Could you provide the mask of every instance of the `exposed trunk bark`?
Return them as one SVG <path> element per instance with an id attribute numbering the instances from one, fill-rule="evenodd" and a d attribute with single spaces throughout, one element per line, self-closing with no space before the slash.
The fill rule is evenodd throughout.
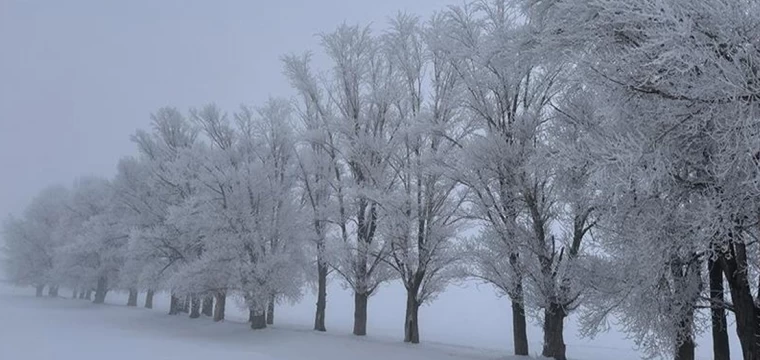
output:
<path id="1" fill-rule="evenodd" d="M 179 297 L 177 297 L 173 292 L 170 296 L 170 304 L 169 315 L 176 315 L 180 313 L 181 311 L 181 302 Z"/>
<path id="2" fill-rule="evenodd" d="M 267 305 L 266 322 L 269 325 L 273 325 L 274 323 L 275 300 L 275 295 L 270 295 L 269 300 Z"/>
<path id="3" fill-rule="evenodd" d="M 98 304 L 103 304 L 105 300 L 108 289 L 107 288 L 107 279 L 104 277 L 100 277 L 97 282 L 97 285 L 94 298 L 93 303 Z"/>
<path id="4" fill-rule="evenodd" d="M 404 338 L 404 342 L 408 342 L 413 344 L 417 344 L 420 342 L 418 318 L 418 313 L 420 304 L 417 299 L 418 288 L 412 288 L 407 290 L 407 297 L 405 321 L 404 327 L 405 333 Z"/>
<path id="5" fill-rule="evenodd" d="M 78 299 L 85 299 L 85 290 L 80 290 L 79 294 L 78 295 Z"/>
<path id="6" fill-rule="evenodd" d="M 355 302 L 354 313 L 354 321 L 353 334 L 358 336 L 362 336 L 366 335 L 367 317 L 367 312 L 368 300 L 369 294 L 365 293 L 356 293 L 355 291 L 354 298 Z"/>
<path id="7" fill-rule="evenodd" d="M 150 289 L 147 292 L 145 300 L 144 307 L 148 309 L 152 309 L 153 307 L 154 290 Z"/>
<path id="8" fill-rule="evenodd" d="M 226 298 L 226 294 L 223 290 L 214 294 L 215 298 L 215 304 L 213 318 L 214 321 L 217 322 L 224 320 L 225 314 Z"/>
<path id="9" fill-rule="evenodd" d="M 723 272 L 719 263 L 709 259 L 708 265 L 710 280 L 711 318 L 713 349 L 713 360 L 730 360 L 730 352 L 726 312 L 724 305 L 725 300 L 724 297 Z"/>
<path id="10" fill-rule="evenodd" d="M 260 329 L 264 329 L 267 327 L 266 320 L 266 312 L 263 307 L 259 308 L 258 306 L 252 306 L 249 310 L 249 314 L 251 325 L 251 329 L 257 330 Z"/>
<path id="11" fill-rule="evenodd" d="M 559 360 L 566 360 L 566 346 L 563 338 L 564 320 L 566 316 L 566 312 L 560 304 L 554 304 L 554 303 L 544 310 L 544 323 L 543 327 L 544 335 L 544 344 L 542 354 L 542 356 Z"/>
<path id="12" fill-rule="evenodd" d="M 87 291 L 86 289 L 85 299 L 89 301 L 90 299 L 91 301 L 92 295 L 92 291 L 93 290 L 89 289 Z"/>
<path id="13" fill-rule="evenodd" d="M 138 293 L 137 289 L 129 289 L 129 293 L 127 305 L 128 306 L 137 307 Z"/>
<path id="14" fill-rule="evenodd" d="M 325 322 L 326 302 L 327 274 L 328 270 L 327 265 L 322 262 L 319 262 L 318 267 L 318 289 L 315 319 L 314 330 L 323 332 L 326 331 Z"/>
<path id="15" fill-rule="evenodd" d="M 190 313 L 189 317 L 194 319 L 200 317 L 200 298 L 199 296 L 194 294 L 195 295 L 190 296 L 190 301 L 191 305 Z"/>
<path id="16" fill-rule="evenodd" d="M 42 297 L 44 292 L 44 285 L 38 285 L 35 287 L 36 293 L 36 297 Z"/>
<path id="17" fill-rule="evenodd" d="M 729 248 L 729 254 L 725 254 L 721 257 L 720 262 L 728 282 L 735 313 L 737 335 L 740 341 L 744 360 L 760 360 L 760 336 L 758 322 L 758 310 L 754 301 L 748 279 L 748 271 L 745 247 L 743 243 L 733 242 Z"/>
<path id="18" fill-rule="evenodd" d="M 58 297 L 58 286 L 53 286 L 51 285 L 48 290 L 48 296 L 51 297 Z"/>
<path id="19" fill-rule="evenodd" d="M 693 333 L 691 324 L 693 323 L 693 310 L 689 312 L 688 319 L 684 319 L 682 324 L 684 333 L 684 339 L 676 346 L 675 356 L 674 360 L 695 360 L 695 343 L 692 332 Z"/>
<path id="20" fill-rule="evenodd" d="M 525 312 L 522 302 L 522 297 L 520 293 L 520 299 L 516 299 L 512 301 L 513 338 L 514 350 L 515 355 L 525 356 L 529 356 L 529 351 L 527 333 L 527 326 Z"/>
<path id="21" fill-rule="evenodd" d="M 204 294 L 201 310 L 202 315 L 211 317 L 212 315 L 213 317 L 213 295 L 211 294 L 206 294 L 205 296 Z"/>
<path id="22" fill-rule="evenodd" d="M 695 360 L 695 344 L 693 339 L 687 339 L 678 346 L 676 351 L 675 360 Z"/>

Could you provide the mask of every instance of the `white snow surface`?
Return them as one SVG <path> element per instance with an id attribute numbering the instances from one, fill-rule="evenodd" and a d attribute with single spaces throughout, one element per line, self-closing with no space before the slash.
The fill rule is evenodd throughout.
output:
<path id="1" fill-rule="evenodd" d="M 0 282 L 0 305 L 5 310 L 0 317 L 0 360 L 46 360 L 50 359 L 105 360 L 195 359 L 254 360 L 328 359 L 333 360 L 435 360 L 482 359 L 515 360 L 524 358 L 511 356 L 510 309 L 507 299 L 496 297 L 489 287 L 470 285 L 451 288 L 429 306 L 422 307 L 420 316 L 422 345 L 403 344 L 403 288 L 394 284 L 383 287 L 370 301 L 368 337 L 351 336 L 352 302 L 351 294 L 333 283 L 328 292 L 327 334 L 310 331 L 315 299 L 308 293 L 298 304 L 282 304 L 277 307 L 275 325 L 265 330 L 251 331 L 245 321 L 245 316 L 234 299 L 228 299 L 225 323 L 214 323 L 210 318 L 190 319 L 185 315 L 175 316 L 166 315 L 168 300 L 165 295 L 156 295 L 154 310 L 126 307 L 126 294 L 110 292 L 105 305 L 96 305 L 84 300 L 72 300 L 70 290 L 61 289 L 59 298 L 35 298 L 33 288 L 16 288 Z M 600 335 L 595 340 L 579 339 L 571 319 L 566 326 L 566 340 L 569 358 L 579 360 L 640 359 L 631 342 L 615 331 Z M 541 330 L 533 324 L 529 330 L 531 354 L 540 353 Z M 698 347 L 698 359 L 710 359 L 711 350 L 704 336 L 703 346 Z M 739 355 L 738 349 L 734 346 L 732 355 Z M 140 294 L 140 306 L 144 300 L 144 294 Z"/>

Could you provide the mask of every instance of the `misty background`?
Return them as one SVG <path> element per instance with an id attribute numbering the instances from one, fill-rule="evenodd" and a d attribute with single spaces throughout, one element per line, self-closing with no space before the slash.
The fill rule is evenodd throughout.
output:
<path id="1" fill-rule="evenodd" d="M 373 28 L 382 29 L 390 17 L 401 11 L 420 15 L 424 18 L 458 1 L 438 0 L 370 0 L 198 1 L 45 1 L 4 0 L 0 2 L 0 167 L 0 217 L 20 213 L 40 188 L 59 183 L 67 185 L 78 176 L 93 175 L 109 177 L 114 174 L 118 158 L 136 153 L 129 137 L 138 128 L 149 129 L 151 112 L 162 106 L 175 106 L 182 111 L 211 102 L 231 112 L 242 104 L 259 105 L 270 96 L 290 96 L 294 93 L 282 74 L 280 58 L 283 54 L 315 50 L 315 65 L 323 69 L 327 61 L 317 52 L 319 44 L 317 33 L 331 31 L 340 23 L 359 24 L 373 23 Z"/>

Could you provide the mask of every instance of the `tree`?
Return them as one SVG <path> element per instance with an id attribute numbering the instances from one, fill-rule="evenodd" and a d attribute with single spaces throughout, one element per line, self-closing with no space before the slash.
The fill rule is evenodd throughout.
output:
<path id="1" fill-rule="evenodd" d="M 420 342 L 418 313 L 420 305 L 430 300 L 444 290 L 449 281 L 458 276 L 455 265 L 461 259 L 455 241 L 464 223 L 464 212 L 460 211 L 466 198 L 466 189 L 457 182 L 452 172 L 460 155 L 460 142 L 469 130 L 456 108 L 459 97 L 456 73 L 440 52 L 429 51 L 424 36 L 436 37 L 438 28 L 422 29 L 417 18 L 400 14 L 392 22 L 390 31 L 384 36 L 385 50 L 392 66 L 399 71 L 396 87 L 402 95 L 396 105 L 403 124 L 397 134 L 399 151 L 391 155 L 389 165 L 395 185 L 387 198 L 380 203 L 386 221 L 379 226 L 378 234 L 390 240 L 390 266 L 398 273 L 407 292 L 404 341 L 414 343 Z M 427 99 L 422 90 L 426 82 L 425 69 L 431 67 L 431 96 Z"/>
<path id="2" fill-rule="evenodd" d="M 171 279 L 179 266 L 188 259 L 193 239 L 183 236 L 179 229 L 171 225 L 168 221 L 172 208 L 178 206 L 195 191 L 187 180 L 193 172 L 180 162 L 180 156 L 194 145 L 198 133 L 177 109 L 165 106 L 151 116 L 153 128 L 151 133 L 141 130 L 137 131 L 132 137 L 140 153 L 139 166 L 135 166 L 131 190 L 121 194 L 128 200 L 123 203 L 136 209 L 135 211 L 145 217 L 130 233 L 129 244 L 132 261 L 137 261 L 136 267 L 143 269 L 139 278 L 148 281 L 150 288 L 160 284 L 171 292 L 170 314 L 179 314 L 180 304 L 178 290 L 181 286 L 171 283 Z"/>
<path id="3" fill-rule="evenodd" d="M 330 265 L 354 292 L 354 335 L 366 335 L 367 311 L 368 300 L 379 284 L 389 279 L 392 274 L 384 261 L 389 247 L 376 234 L 380 220 L 380 202 L 392 185 L 388 167 L 389 154 L 394 151 L 395 134 L 401 123 L 394 111 L 393 68 L 369 30 L 343 24 L 334 32 L 321 35 L 322 45 L 334 67 L 327 82 L 319 88 L 308 74 L 308 57 L 299 62 L 292 61 L 290 66 L 291 82 L 324 121 L 324 135 L 320 140 L 330 160 L 331 175 L 327 180 L 333 194 L 335 207 L 330 211 L 329 219 L 334 225 L 338 240 L 331 255 Z M 322 87 L 331 105 L 320 105 Z M 327 108 L 336 108 L 335 114 L 328 113 Z"/>
<path id="4" fill-rule="evenodd" d="M 707 0 L 694 2 L 650 1 L 631 4 L 618 1 L 595 1 L 546 1 L 529 8 L 547 25 L 542 36 L 545 42 L 572 53 L 577 59 L 578 69 L 604 99 L 611 122 L 604 155 L 596 162 L 600 169 L 617 182 L 608 184 L 617 193 L 631 192 L 630 196 L 620 196 L 621 201 L 661 201 L 660 209 L 678 209 L 668 232 L 679 230 L 669 240 L 672 258 L 653 257 L 651 267 L 659 269 L 668 264 L 691 264 L 695 256 L 704 262 L 715 258 L 725 273 L 737 321 L 736 326 L 745 360 L 758 358 L 758 311 L 749 277 L 748 240 L 755 230 L 746 220 L 756 217 L 755 192 L 756 172 L 757 134 L 754 122 L 757 70 L 751 59 L 757 55 L 757 1 L 729 2 Z M 693 305 L 691 310 L 675 312 L 682 317 L 670 323 L 667 333 L 694 332 L 688 326 L 696 303 L 690 300 L 690 291 L 674 292 L 685 273 L 682 268 L 679 275 L 665 275 L 670 285 L 657 287 L 659 295 L 677 294 L 680 302 Z M 658 349 L 684 359 L 692 358 L 693 334 L 676 336 L 677 342 Z M 648 248 L 664 233 L 646 231 L 639 238 L 640 246 Z M 681 234 L 688 235 L 683 244 L 677 236 Z M 628 185 L 627 190 L 620 189 L 621 183 Z M 645 329 L 650 323 L 639 323 Z M 631 331 L 643 331 L 640 326 Z"/>
<path id="5" fill-rule="evenodd" d="M 544 50 L 533 36 L 540 31 L 540 25 L 524 18 L 518 9 L 509 6 L 507 1 L 483 1 L 452 8 L 446 14 L 446 36 L 436 44 L 447 56 L 466 90 L 465 107 L 476 122 L 477 132 L 464 144 L 466 171 L 460 175 L 460 181 L 471 189 L 471 217 L 480 221 L 484 228 L 483 232 L 469 244 L 472 275 L 493 284 L 511 298 L 513 310 L 513 327 L 515 355 L 528 355 L 525 312 L 526 306 L 534 305 L 544 310 L 544 356 L 564 359 L 565 351 L 562 336 L 562 324 L 567 311 L 575 305 L 573 296 L 566 298 L 557 292 L 558 284 L 567 281 L 558 276 L 559 270 L 570 256 L 563 258 L 564 247 L 571 251 L 571 240 L 551 232 L 551 227 L 559 221 L 558 195 L 555 184 L 555 172 L 551 160 L 554 144 L 550 141 L 549 126 L 552 113 L 551 102 L 564 88 L 563 78 L 566 68 L 563 59 L 544 56 Z"/>
<path id="6" fill-rule="evenodd" d="M 326 107 L 324 96 L 310 68 L 310 55 L 306 54 L 302 56 L 290 55 L 283 57 L 284 71 L 293 86 L 298 92 L 301 99 L 299 111 L 302 133 L 297 136 L 303 143 L 295 154 L 297 156 L 302 197 L 311 213 L 313 232 L 312 237 L 316 250 L 317 288 L 317 300 L 314 327 L 315 331 L 326 331 L 325 323 L 327 296 L 327 281 L 329 271 L 327 241 L 333 195 L 330 180 L 338 170 L 336 161 L 337 155 L 336 149 L 328 146 L 333 135 L 327 122 L 331 115 Z"/>
<path id="7" fill-rule="evenodd" d="M 62 186 L 52 186 L 42 190 L 32 201 L 23 214 L 23 219 L 10 217 L 3 222 L 3 237 L 5 241 L 4 252 L 5 256 L 4 267 L 5 273 L 9 280 L 18 285 L 35 285 L 37 296 L 41 296 L 45 284 L 55 288 L 59 279 L 54 272 L 56 252 L 61 245 L 61 239 L 56 236 L 66 209 L 66 202 L 68 198 L 68 189 Z"/>
<path id="8" fill-rule="evenodd" d="M 119 275 L 119 271 L 123 264 L 128 235 L 125 224 L 119 221 L 120 215 L 115 207 L 112 188 L 108 180 L 91 177 L 86 177 L 75 182 L 72 188 L 70 200 L 67 204 L 67 215 L 64 223 L 70 229 L 64 233 L 72 238 L 61 250 L 58 273 L 64 278 L 75 279 L 83 279 L 85 284 L 95 284 L 95 294 L 94 303 L 103 303 L 108 291 L 117 285 Z"/>

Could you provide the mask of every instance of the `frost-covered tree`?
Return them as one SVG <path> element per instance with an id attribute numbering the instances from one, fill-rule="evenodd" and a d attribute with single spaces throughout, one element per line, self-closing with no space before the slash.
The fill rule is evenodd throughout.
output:
<path id="1" fill-rule="evenodd" d="M 383 39 L 385 50 L 392 65 L 398 72 L 395 86 L 401 94 L 396 104 L 402 124 L 396 135 L 398 139 L 397 151 L 391 155 L 389 162 L 394 183 L 391 193 L 380 202 L 385 220 L 379 227 L 378 233 L 390 244 L 389 264 L 398 274 L 407 292 L 404 341 L 414 343 L 420 342 L 418 313 L 420 305 L 431 300 L 442 291 L 451 280 L 459 275 L 455 266 L 462 256 L 455 242 L 463 227 L 465 218 L 462 206 L 466 198 L 467 189 L 459 184 L 452 170 L 462 164 L 457 162 L 461 154 L 460 142 L 468 133 L 469 129 L 459 108 L 460 90 L 457 86 L 457 73 L 441 52 L 429 50 L 426 40 L 437 41 L 440 18 L 433 18 L 431 26 L 424 28 L 416 17 L 401 14 L 394 19 Z"/>
<path id="2" fill-rule="evenodd" d="M 589 220 L 585 208 L 572 218 L 578 222 L 579 232 L 559 232 L 554 229 L 562 226 L 566 205 L 561 202 L 554 156 L 558 152 L 551 133 L 554 111 L 551 105 L 565 87 L 563 79 L 567 67 L 562 57 L 550 57 L 535 36 L 542 28 L 506 1 L 483 1 L 452 8 L 446 13 L 445 35 L 436 45 L 446 54 L 466 90 L 464 107 L 476 122 L 477 129 L 464 147 L 466 170 L 459 179 L 471 189 L 471 216 L 484 226 L 481 235 L 469 242 L 470 274 L 493 284 L 512 299 L 515 355 L 528 355 L 525 307 L 536 307 L 543 310 L 544 343 L 543 356 L 565 359 L 565 348 L 562 336 L 563 321 L 569 311 L 578 305 L 575 286 L 570 286 L 573 275 L 568 264 L 576 257 Z"/>
<path id="3" fill-rule="evenodd" d="M 65 212 L 68 199 L 68 189 L 62 186 L 51 186 L 41 191 L 31 202 L 20 218 L 10 217 L 3 222 L 4 256 L 4 270 L 9 281 L 19 285 L 32 285 L 36 287 L 36 295 L 42 297 L 44 286 L 48 285 L 54 295 L 57 285 L 57 278 L 53 272 L 55 263 L 55 256 L 60 244 L 56 235 L 60 227 L 60 223 Z"/>
<path id="4" fill-rule="evenodd" d="M 303 201 L 310 216 L 313 234 L 307 237 L 313 239 L 316 254 L 315 259 L 317 274 L 317 299 L 314 326 L 314 330 L 326 331 L 325 323 L 329 266 L 328 259 L 328 234 L 330 230 L 330 213 L 333 208 L 334 190 L 331 179 L 336 178 L 337 164 L 337 149 L 329 145 L 334 135 L 327 122 L 332 115 L 324 93 L 310 68 L 310 53 L 301 56 L 289 55 L 282 58 L 285 74 L 292 86 L 298 93 L 299 100 L 296 104 L 301 121 L 299 139 L 296 153 L 298 168 L 297 172 Z"/>
<path id="5" fill-rule="evenodd" d="M 181 305 L 179 296 L 180 284 L 172 284 L 170 280 L 179 266 L 185 262 L 193 253 L 192 248 L 198 242 L 168 222 L 172 208 L 180 205 L 195 192 L 190 181 L 192 170 L 187 163 L 181 162 L 183 154 L 193 147 L 198 132 L 177 109 L 165 106 L 151 116 L 153 130 L 149 132 L 141 130 L 136 132 L 132 137 L 140 153 L 140 162 L 144 163 L 147 186 L 134 194 L 136 202 L 142 202 L 155 219 L 142 226 L 131 229 L 129 245 L 131 254 L 138 256 L 142 264 L 142 277 L 152 282 L 159 282 L 161 287 L 171 292 L 170 314 L 180 313 Z"/>
<path id="6" fill-rule="evenodd" d="M 331 173 L 328 179 L 333 199 L 329 220 L 334 225 L 328 233 L 337 240 L 330 256 L 330 265 L 354 292 L 354 335 L 366 335 L 368 299 L 380 284 L 391 277 L 392 273 L 384 261 L 388 254 L 388 245 L 377 233 L 381 215 L 381 201 L 393 185 L 389 167 L 390 154 L 395 151 L 396 132 L 401 122 L 394 104 L 398 96 L 394 84 L 395 70 L 383 52 L 378 41 L 366 27 L 342 25 L 334 32 L 322 34 L 322 45 L 332 64 L 332 71 L 321 85 L 311 79 L 307 58 L 296 63 L 297 58 L 286 59 L 289 75 L 293 84 L 324 121 L 324 136 L 318 138 L 329 159 Z M 320 103 L 323 92 L 330 104 Z M 335 110 L 328 112 L 328 107 Z"/>
<path id="7" fill-rule="evenodd" d="M 649 308 L 666 309 L 682 306 L 689 311 L 673 311 L 680 317 L 667 323 L 638 321 L 628 330 L 638 334 L 652 332 L 671 340 L 652 349 L 682 359 L 693 358 L 694 327 L 688 327 L 694 312 L 693 285 L 677 292 L 680 277 L 692 278 L 696 270 L 689 268 L 695 258 L 710 264 L 709 272 L 723 273 L 727 282 L 744 359 L 754 359 L 760 357 L 759 332 L 756 280 L 751 280 L 752 235 L 756 230 L 752 220 L 757 218 L 757 151 L 759 138 L 755 121 L 758 73 L 754 59 L 758 56 L 758 3 L 754 1 L 725 2 L 717 0 L 632 2 L 599 0 L 595 1 L 555 1 L 535 2 L 528 9 L 546 25 L 541 40 L 557 49 L 574 55 L 578 73 L 585 74 L 587 86 L 596 88 L 610 122 L 606 138 L 601 138 L 596 164 L 610 181 L 607 186 L 611 194 L 617 194 L 615 204 L 618 209 L 636 209 L 656 205 L 660 211 L 671 209 L 672 216 L 652 220 L 652 228 L 639 228 L 636 245 L 643 249 L 655 248 L 658 242 L 667 241 L 667 257 L 649 256 L 648 267 L 659 271 L 647 279 L 664 277 L 668 285 L 653 287 L 657 298 L 665 302 Z M 714 328 L 715 358 L 728 358 L 726 336 Z M 622 258 L 632 251 L 609 246 L 608 250 Z M 727 306 L 717 298 L 710 299 L 710 306 L 720 309 Z M 633 226 L 638 217 L 630 215 L 622 225 Z M 664 274 L 673 266 L 681 269 Z M 612 244 L 621 235 L 609 237 Z M 719 281 L 709 281 L 720 290 Z M 717 326 L 724 322 L 718 314 Z"/>
<path id="8" fill-rule="evenodd" d="M 124 252 L 127 242 L 127 224 L 123 222 L 117 209 L 114 205 L 113 188 L 108 180 L 100 178 L 89 177 L 78 180 L 72 188 L 70 201 L 67 205 L 68 213 L 65 220 L 66 226 L 74 227 L 66 234 L 73 237 L 62 250 L 60 260 L 62 267 L 58 270 L 63 277 L 82 278 L 86 282 L 95 284 L 94 303 L 103 303 L 108 291 L 118 287 L 119 271 L 124 262 Z"/>

